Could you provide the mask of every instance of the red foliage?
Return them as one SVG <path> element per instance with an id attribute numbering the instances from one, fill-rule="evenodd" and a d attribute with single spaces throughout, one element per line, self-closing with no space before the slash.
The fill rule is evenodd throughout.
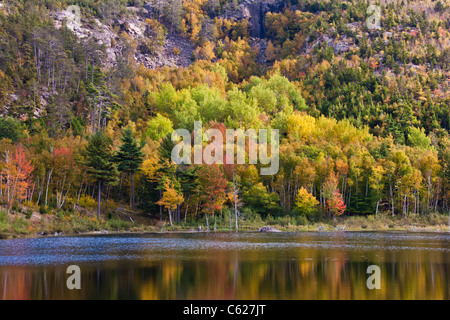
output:
<path id="1" fill-rule="evenodd" d="M 26 190 L 28 189 L 31 182 L 31 174 L 34 168 L 31 164 L 31 161 L 27 159 L 22 144 L 20 144 L 15 148 L 14 160 L 17 169 L 16 182 L 16 187 L 17 195 L 19 199 L 24 199 L 26 195 Z"/>
<path id="2" fill-rule="evenodd" d="M 346 210 L 346 206 L 343 199 L 342 200 L 342 196 L 339 191 L 340 190 L 336 190 L 331 198 L 327 200 L 327 203 L 330 210 L 333 214 L 333 215 L 338 216 L 342 215 L 345 211 Z"/>
<path id="3" fill-rule="evenodd" d="M 73 166 L 75 165 L 75 161 L 73 153 L 73 148 L 71 147 L 57 147 L 53 152 L 53 158 L 57 167 L 68 167 Z"/>
<path id="4" fill-rule="evenodd" d="M 3 168 L 1 172 L 0 187 L 5 190 L 1 193 L 5 196 L 9 207 L 13 201 L 18 201 L 20 202 L 26 198 L 28 188 L 30 187 L 31 181 L 31 174 L 34 168 L 31 164 L 31 160 L 28 160 L 23 147 L 22 144 L 18 144 L 14 150 L 14 156 L 11 158 L 7 152 L 5 159 L 2 163 Z"/>
<path id="5" fill-rule="evenodd" d="M 224 202 L 225 198 L 227 183 L 225 178 L 222 172 L 219 167 L 215 164 L 211 165 L 203 165 L 198 172 L 198 179 L 200 200 L 202 201 L 202 205 L 203 211 L 208 214 L 212 214 L 216 210 L 220 210 Z"/>
<path id="6" fill-rule="evenodd" d="M 53 152 L 53 156 L 56 157 L 72 157 L 73 153 L 73 149 L 70 147 L 64 148 L 66 147 L 57 147 Z"/>

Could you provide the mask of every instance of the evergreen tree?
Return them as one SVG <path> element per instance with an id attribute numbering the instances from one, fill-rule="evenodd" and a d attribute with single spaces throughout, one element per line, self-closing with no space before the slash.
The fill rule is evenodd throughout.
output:
<path id="1" fill-rule="evenodd" d="M 141 150 L 144 145 L 138 145 L 137 141 L 133 138 L 131 129 L 127 129 L 123 131 L 121 138 L 122 144 L 119 151 L 115 155 L 115 159 L 118 164 L 118 171 L 130 173 L 131 177 L 131 205 L 133 210 L 135 210 L 134 195 L 134 173 L 138 171 L 143 161 L 144 154 Z"/>
<path id="2" fill-rule="evenodd" d="M 87 168 L 87 172 L 98 185 L 98 198 L 97 219 L 99 220 L 100 216 L 101 196 L 103 184 L 116 185 L 118 180 L 118 172 L 116 163 L 113 161 L 112 146 L 112 140 L 100 131 L 99 131 L 87 138 L 88 144 L 85 150 L 85 160 L 84 164 Z"/>

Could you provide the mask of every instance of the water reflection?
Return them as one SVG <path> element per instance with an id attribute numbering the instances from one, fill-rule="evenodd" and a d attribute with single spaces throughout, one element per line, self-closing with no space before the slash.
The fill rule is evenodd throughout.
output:
<path id="1" fill-rule="evenodd" d="M 0 241 L 0 299 L 7 299 L 449 299 L 450 279 L 450 234 L 358 232 L 336 232 L 332 233 L 288 233 L 266 234 L 257 233 L 179 234 L 112 235 L 100 236 L 48 238 Z M 80 265 L 82 273 L 82 290 L 68 290 L 66 286 L 66 268 L 72 264 Z M 366 268 L 372 264 L 379 265 L 382 273 L 380 290 L 369 290 L 366 286 Z"/>

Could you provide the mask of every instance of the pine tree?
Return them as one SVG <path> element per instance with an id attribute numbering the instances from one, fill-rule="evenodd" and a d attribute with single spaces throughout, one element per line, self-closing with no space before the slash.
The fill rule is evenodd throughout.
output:
<path id="1" fill-rule="evenodd" d="M 112 140 L 99 131 L 87 138 L 88 144 L 85 150 L 85 160 L 84 164 L 87 168 L 87 173 L 95 180 L 98 185 L 98 198 L 97 219 L 99 220 L 100 216 L 101 196 L 103 184 L 116 185 L 118 180 L 118 173 L 117 166 L 114 160 L 112 152 Z"/>
<path id="2" fill-rule="evenodd" d="M 131 205 L 133 210 L 135 210 L 134 193 L 134 173 L 138 171 L 143 161 L 144 154 L 141 150 L 144 145 L 138 145 L 137 141 L 133 138 L 131 129 L 127 129 L 122 132 L 121 140 L 122 144 L 119 151 L 115 155 L 115 159 L 118 164 L 118 170 L 122 172 L 130 173 L 131 177 Z"/>

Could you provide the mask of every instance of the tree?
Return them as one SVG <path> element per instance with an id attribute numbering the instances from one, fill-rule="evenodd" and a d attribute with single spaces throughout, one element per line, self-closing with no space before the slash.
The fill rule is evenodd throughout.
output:
<path id="1" fill-rule="evenodd" d="M 216 210 L 220 210 L 225 200 L 226 193 L 227 183 L 222 171 L 215 163 L 211 165 L 203 165 L 198 171 L 198 177 L 197 179 L 199 196 L 202 203 L 201 206 L 206 218 L 208 230 L 209 228 L 208 215 L 213 215 Z"/>
<path id="2" fill-rule="evenodd" d="M 122 143 L 119 151 L 115 155 L 115 159 L 118 164 L 118 171 L 130 173 L 131 177 L 131 196 L 130 198 L 132 209 L 135 210 L 134 183 L 134 173 L 138 171 L 143 161 L 144 154 L 141 150 L 143 145 L 138 146 L 137 141 L 133 138 L 131 129 L 125 129 L 122 133 L 121 139 Z"/>
<path id="3" fill-rule="evenodd" d="M 1 189 L 5 189 L 4 193 L 7 198 L 8 213 L 13 201 L 18 201 L 20 202 L 26 198 L 26 194 L 31 182 L 31 174 L 34 168 L 30 160 L 28 160 L 23 147 L 22 144 L 18 144 L 15 148 L 13 157 L 10 156 L 9 152 L 6 152 L 5 159 L 2 163 L 1 180 Z"/>
<path id="4" fill-rule="evenodd" d="M 269 61 L 274 61 L 277 57 L 278 54 L 277 49 L 269 39 L 269 41 L 265 52 L 266 54 L 266 59 Z"/>
<path id="5" fill-rule="evenodd" d="M 269 193 L 263 184 L 264 183 L 260 182 L 253 185 L 249 190 L 245 191 L 243 195 L 243 199 L 246 204 L 251 206 L 254 210 L 263 216 L 269 214 L 277 214 L 280 210 L 280 198 L 277 193 L 273 192 Z"/>
<path id="6" fill-rule="evenodd" d="M 346 206 L 339 191 L 340 190 L 336 190 L 331 197 L 327 201 L 328 206 L 330 210 L 333 214 L 334 216 L 338 216 L 342 215 L 345 211 L 346 210 Z"/>
<path id="7" fill-rule="evenodd" d="M 149 125 L 147 130 L 147 134 L 152 140 L 157 141 L 158 141 L 173 131 L 173 125 L 170 119 L 167 118 L 158 113 L 157 116 L 149 121 Z"/>
<path id="8" fill-rule="evenodd" d="M 193 54 L 196 60 L 205 60 L 210 61 L 214 59 L 215 57 L 214 50 L 213 46 L 210 41 L 205 41 L 201 46 L 197 47 Z"/>
<path id="9" fill-rule="evenodd" d="M 316 207 L 319 203 L 315 197 L 311 194 L 304 188 L 303 187 L 298 190 L 298 192 L 296 197 L 295 204 L 296 208 L 298 209 L 300 213 L 305 215 L 309 215 L 314 212 Z"/>
<path id="10" fill-rule="evenodd" d="M 410 127 L 409 130 L 408 140 L 409 144 L 413 147 L 418 147 L 422 149 L 429 149 L 431 144 L 431 139 L 426 136 L 424 128 L 420 129 L 414 127 Z"/>
<path id="11" fill-rule="evenodd" d="M 145 36 L 142 41 L 140 50 L 144 53 L 149 53 L 154 54 L 158 52 L 164 46 L 166 39 L 167 31 L 166 27 L 157 21 L 152 19 L 146 19 L 146 23 Z"/>
<path id="12" fill-rule="evenodd" d="M 371 167 L 372 172 L 369 178 L 370 184 L 372 188 L 376 193 L 377 196 L 376 215 L 378 214 L 380 201 L 381 201 L 381 197 L 380 193 L 383 191 L 384 187 L 384 179 L 383 179 L 386 173 L 385 169 L 382 165 L 376 164 Z"/>
<path id="13" fill-rule="evenodd" d="M 12 118 L 4 118 L 0 117 L 0 139 L 6 138 L 11 140 L 14 142 L 18 140 L 20 138 L 21 134 L 20 123 Z"/>
<path id="14" fill-rule="evenodd" d="M 91 66 L 92 73 L 91 76 L 91 82 L 88 84 L 87 89 L 89 93 L 88 100 L 91 104 L 92 108 L 91 119 L 91 127 L 92 131 L 98 131 L 104 129 L 106 126 L 107 121 L 111 113 L 113 95 L 106 84 L 106 76 L 104 72 L 97 66 Z"/>
<path id="15" fill-rule="evenodd" d="M 15 191 L 17 199 L 21 201 L 26 198 L 26 192 L 29 186 L 31 179 L 31 174 L 34 168 L 31 164 L 31 161 L 27 159 L 22 144 L 18 144 L 16 148 L 15 147 L 14 159 L 17 169 L 17 175 L 15 183 Z"/>
<path id="16" fill-rule="evenodd" d="M 101 194 L 103 185 L 107 184 L 110 185 L 116 185 L 118 180 L 118 172 L 116 163 L 114 161 L 112 151 L 112 140 L 102 132 L 99 131 L 87 138 L 88 144 L 85 150 L 85 160 L 83 164 L 87 167 L 87 172 L 98 185 L 98 196 L 97 219 L 100 220 Z"/>
<path id="17" fill-rule="evenodd" d="M 66 147 L 58 147 L 54 150 L 51 158 L 52 172 L 54 172 L 53 177 L 54 183 L 54 189 L 56 190 L 56 194 L 57 208 L 60 209 L 64 204 L 66 200 L 67 196 L 71 189 L 72 184 L 75 180 L 77 176 L 80 176 L 79 168 L 77 168 L 74 159 L 73 146 L 70 145 Z"/>
<path id="18" fill-rule="evenodd" d="M 12 82 L 10 78 L 1 70 L 0 71 L 0 105 L 4 106 L 5 105 L 9 102 L 11 91 L 12 93 Z"/>
<path id="19" fill-rule="evenodd" d="M 445 8 L 445 6 L 441 3 L 443 2 L 439 1 L 435 4 L 434 10 L 439 13 L 440 13 L 444 12 Z"/>
<path id="20" fill-rule="evenodd" d="M 164 183 L 164 190 L 162 196 L 162 197 L 157 203 L 158 205 L 163 206 L 168 209 L 170 225 L 173 226 L 172 211 L 176 210 L 177 207 L 184 202 L 184 198 L 182 194 L 174 187 L 174 183 L 170 179 L 166 179 Z"/>

